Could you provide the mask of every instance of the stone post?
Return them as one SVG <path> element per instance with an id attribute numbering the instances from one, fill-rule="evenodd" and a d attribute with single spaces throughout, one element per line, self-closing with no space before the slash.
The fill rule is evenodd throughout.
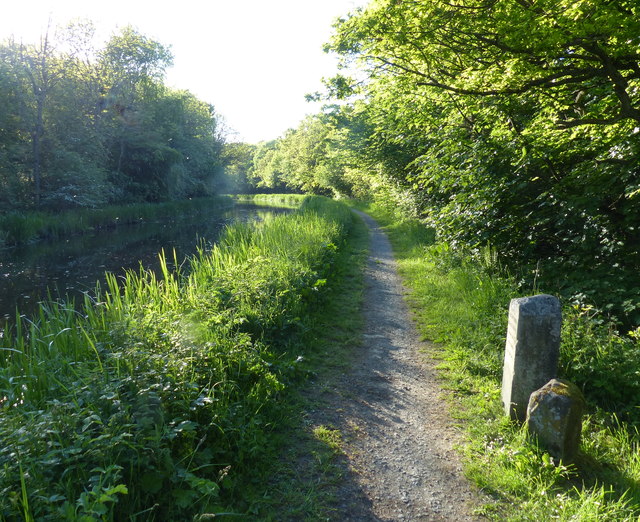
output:
<path id="1" fill-rule="evenodd" d="M 547 450 L 555 459 L 570 462 L 574 459 L 579 449 L 582 425 L 582 417 L 585 405 L 584 398 L 579 388 L 574 384 L 567 381 L 553 379 L 540 389 L 532 393 L 528 405 L 526 422 L 529 433 L 536 438 L 541 448 Z"/>
<path id="2" fill-rule="evenodd" d="M 515 420 L 524 421 L 530 396 L 535 391 L 557 376 L 560 340 L 561 320 L 561 307 L 557 298 L 549 295 L 539 295 L 511 300 L 504 361 L 502 387 L 502 400 L 506 414 Z"/>

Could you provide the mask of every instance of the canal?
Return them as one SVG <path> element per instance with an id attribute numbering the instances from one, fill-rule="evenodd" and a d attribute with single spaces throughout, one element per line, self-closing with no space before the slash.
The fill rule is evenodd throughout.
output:
<path id="1" fill-rule="evenodd" d="M 97 282 L 103 282 L 105 271 L 123 276 L 128 269 L 138 270 L 140 265 L 153 270 L 158 268 L 158 255 L 163 249 L 171 260 L 176 249 L 178 263 L 196 254 L 199 245 L 206 250 L 216 242 L 225 226 L 231 223 L 263 220 L 273 215 L 292 211 L 287 209 L 249 205 L 237 205 L 225 210 L 212 210 L 210 214 L 199 214 L 195 216 L 182 216 L 172 219 L 121 226 L 116 228 L 54 241 L 44 241 L 14 248 L 0 249 L 0 324 L 15 316 L 17 310 L 21 313 L 29 315 L 36 307 L 39 302 L 50 297 L 54 299 L 78 298 L 87 292 L 93 292 Z"/>

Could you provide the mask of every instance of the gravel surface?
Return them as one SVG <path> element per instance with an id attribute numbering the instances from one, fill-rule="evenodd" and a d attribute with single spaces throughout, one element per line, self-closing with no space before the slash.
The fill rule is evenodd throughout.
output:
<path id="1" fill-rule="evenodd" d="M 434 364 L 420 349 L 426 347 L 416 331 L 403 298 L 405 291 L 398 275 L 389 242 L 374 220 L 361 213 L 370 230 L 371 248 L 366 274 L 364 302 L 365 326 L 363 343 L 356 350 L 354 365 L 346 374 L 337 376 L 323 394 L 321 403 L 327 406 L 310 413 L 310 421 L 316 425 L 329 425 L 340 430 L 344 441 L 345 465 L 344 481 L 340 487 L 333 520 L 370 521 L 458 521 L 481 520 L 471 513 L 481 502 L 480 496 L 462 475 L 460 461 L 453 447 L 458 438 L 435 376 Z"/>

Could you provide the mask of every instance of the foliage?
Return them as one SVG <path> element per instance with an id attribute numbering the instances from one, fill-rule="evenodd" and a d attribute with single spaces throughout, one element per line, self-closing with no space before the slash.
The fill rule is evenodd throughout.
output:
<path id="1" fill-rule="evenodd" d="M 582 296 L 584 305 L 594 304 L 627 326 L 639 324 L 640 297 L 637 274 L 640 267 L 638 185 L 640 55 L 637 6 L 633 2 L 583 1 L 528 2 L 524 1 L 491 2 L 467 0 L 461 2 L 377 0 L 336 22 L 335 34 L 327 49 L 339 54 L 355 80 L 343 75 L 328 82 L 330 95 L 345 98 L 350 103 L 340 111 L 351 116 L 345 125 L 365 132 L 357 147 L 342 143 L 355 158 L 362 177 L 374 183 L 381 178 L 411 193 L 421 215 L 447 240 L 472 247 L 492 244 L 513 267 L 526 267 L 525 285 L 534 279 L 553 286 L 567 296 Z"/>
<path id="2" fill-rule="evenodd" d="M 636 425 L 640 425 L 640 413 L 637 402 L 634 398 L 640 395 L 640 373 L 638 361 L 640 361 L 640 337 L 637 329 L 622 336 L 602 318 L 602 314 L 590 307 L 577 304 L 565 307 L 563 320 L 562 369 L 569 380 L 581 383 L 591 400 L 616 413 L 619 418 L 633 421 Z"/>
<path id="3" fill-rule="evenodd" d="M 358 127 L 357 117 L 352 111 L 336 107 L 326 107 L 323 113 L 305 118 L 296 129 L 291 129 L 281 138 L 273 142 L 262 144 L 257 150 L 254 156 L 253 176 L 258 179 L 258 186 L 273 188 L 285 186 L 304 193 L 321 194 L 340 198 L 369 193 L 370 183 L 362 179 L 360 159 L 361 154 L 354 152 L 362 147 L 365 135 Z"/>
<path id="4" fill-rule="evenodd" d="M 253 160 L 258 146 L 244 143 L 226 143 L 223 149 L 222 158 L 224 173 L 224 177 L 218 181 L 220 185 L 217 191 L 220 193 L 245 194 L 252 193 L 255 189 L 256 181 L 253 175 Z"/>
<path id="5" fill-rule="evenodd" d="M 27 514 L 37 520 L 82 519 L 120 520 L 129 518 L 171 520 L 250 510 L 249 484 L 269 461 L 273 445 L 268 438 L 283 414 L 284 392 L 305 374 L 300 368 L 304 347 L 297 344 L 334 273 L 334 262 L 352 221 L 349 210 L 331 201 L 309 200 L 292 216 L 280 216 L 256 226 L 240 224 L 230 227 L 211 253 L 193 258 L 188 274 L 180 269 L 171 273 L 163 256 L 161 276 L 144 270 L 129 273 L 122 283 L 111 275 L 106 289 L 86 298 L 79 310 L 64 302 L 43 304 L 35 317 L 16 316 L 15 324 L 2 334 L 0 353 L 0 516 L 11 519 Z"/>
<path id="6" fill-rule="evenodd" d="M 261 143 L 255 153 L 253 159 L 253 171 L 258 180 L 257 187 L 280 193 L 286 191 L 287 187 L 284 179 L 285 173 L 279 162 L 279 158 L 277 154 L 277 141 L 273 141 L 266 143 Z"/>
<path id="7" fill-rule="evenodd" d="M 213 179 L 220 171 L 223 138 L 217 115 L 212 107 L 185 91 L 176 91 L 163 86 L 164 73 L 172 60 L 169 49 L 127 26 L 114 34 L 102 49 L 95 49 L 92 44 L 94 29 L 90 22 L 78 22 L 55 32 L 47 31 L 38 45 L 27 45 L 10 40 L 0 44 L 0 93 L 2 97 L 0 104 L 0 200 L 3 210 L 93 208 L 115 203 L 171 200 L 213 194 Z"/>

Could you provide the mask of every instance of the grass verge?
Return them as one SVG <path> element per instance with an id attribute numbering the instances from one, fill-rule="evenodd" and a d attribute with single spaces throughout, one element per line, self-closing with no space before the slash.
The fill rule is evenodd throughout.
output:
<path id="1" fill-rule="evenodd" d="M 297 208 L 300 206 L 307 196 L 299 194 L 244 194 L 231 196 L 237 203 L 248 203 L 258 205 L 262 205 L 287 208 Z"/>
<path id="2" fill-rule="evenodd" d="M 255 491 L 257 520 L 289 521 L 329 521 L 337 508 L 337 491 L 348 479 L 348 466 L 342 452 L 342 433 L 332 425 L 320 423 L 306 412 L 339 406 L 327 403 L 326 392 L 331 396 L 333 379 L 348 369 L 352 362 L 353 347 L 359 343 L 363 325 L 361 309 L 364 287 L 364 271 L 369 249 L 368 229 L 362 220 L 354 215 L 353 225 L 344 249 L 339 252 L 335 263 L 337 276 L 327 288 L 326 298 L 314 317 L 313 323 L 303 338 L 306 353 L 303 365 L 309 371 L 307 381 L 292 394 L 286 422 L 280 424 L 277 434 L 280 439 L 279 452 L 274 455 L 271 480 L 261 482 L 262 489 Z"/>
<path id="3" fill-rule="evenodd" d="M 145 270 L 129 273 L 122 285 L 111 276 L 106 289 L 95 300 L 88 297 L 80 309 L 64 303 L 44 304 L 35 317 L 17 317 L 14 325 L 5 329 L 0 340 L 0 518 L 50 520 L 189 520 L 216 516 L 275 517 L 293 489 L 273 493 L 276 482 L 274 458 L 288 439 L 287 428 L 296 429 L 296 391 L 309 376 L 316 363 L 332 354 L 319 352 L 330 298 L 341 293 L 352 269 L 345 245 L 354 217 L 344 205 L 321 198 L 306 198 L 299 212 L 253 225 L 240 224 L 230 227 L 211 252 L 194 258 L 188 271 L 171 272 L 165 267 L 160 278 Z M 308 511 L 322 511 L 317 500 L 311 500 Z M 328 439 L 323 432 L 318 448 L 326 447 Z"/>
<path id="4" fill-rule="evenodd" d="M 556 463 L 527 438 L 524 430 L 504 417 L 500 397 L 500 387 L 509 300 L 523 296 L 515 281 L 500 265 L 498 256 L 489 249 L 465 251 L 435 241 L 435 234 L 417 222 L 405 219 L 380 206 L 363 204 L 358 207 L 368 212 L 385 226 L 398 260 L 400 273 L 411 291 L 410 303 L 424 337 L 437 343 L 431 355 L 441 359 L 440 374 L 451 399 L 453 413 L 466 428 L 467 442 L 465 449 L 467 475 L 494 500 L 478 511 L 494 520 L 637 520 L 640 514 L 640 436 L 637 429 L 640 419 L 637 399 L 640 395 L 640 329 L 620 336 L 591 308 L 564 302 L 560 375 L 581 386 L 589 404 L 589 411 L 584 421 L 581 454 L 574 464 Z"/>

